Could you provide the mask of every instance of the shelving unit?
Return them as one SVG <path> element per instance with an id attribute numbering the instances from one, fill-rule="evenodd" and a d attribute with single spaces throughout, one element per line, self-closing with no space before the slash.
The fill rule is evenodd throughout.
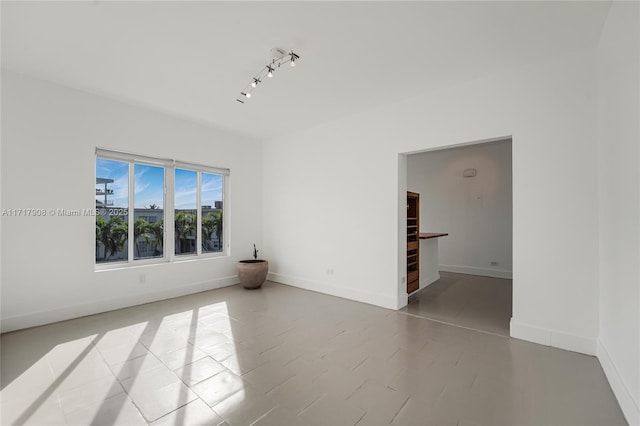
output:
<path id="1" fill-rule="evenodd" d="M 408 191 L 407 194 L 407 293 L 411 293 L 419 289 L 419 261 L 420 257 L 419 250 L 419 194 L 417 193 Z"/>

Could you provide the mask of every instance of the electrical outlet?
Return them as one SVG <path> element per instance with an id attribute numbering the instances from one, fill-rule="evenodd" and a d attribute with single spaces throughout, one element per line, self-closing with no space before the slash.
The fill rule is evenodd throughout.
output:
<path id="1" fill-rule="evenodd" d="M 139 283 L 141 283 L 141 284 L 146 282 L 146 275 L 144 274 L 140 274 L 139 277 Z"/>
<path id="2" fill-rule="evenodd" d="M 334 269 L 332 268 L 327 268 L 326 270 L 326 274 L 329 275 L 334 275 Z"/>
<path id="3" fill-rule="evenodd" d="M 496 261 L 492 261 L 490 262 L 491 266 L 498 266 L 499 264 L 500 263 Z"/>

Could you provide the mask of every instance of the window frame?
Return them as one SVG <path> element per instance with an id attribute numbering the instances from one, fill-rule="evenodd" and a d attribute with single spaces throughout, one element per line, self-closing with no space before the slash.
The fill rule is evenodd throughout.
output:
<path id="1" fill-rule="evenodd" d="M 229 175 L 228 169 L 224 169 L 200 164 L 180 161 L 174 161 L 173 177 L 175 180 L 175 170 L 179 169 L 191 171 L 195 171 L 197 184 L 196 187 L 196 210 L 197 214 L 196 231 L 196 254 L 176 254 L 174 247 L 173 254 L 174 257 L 180 259 L 190 259 L 204 257 L 217 257 L 226 255 L 228 251 L 229 246 L 227 242 L 227 236 L 228 228 L 227 224 L 228 216 L 225 212 L 226 201 L 228 196 L 227 192 Z M 222 206 L 223 231 L 222 238 L 222 251 L 216 252 L 202 253 L 202 221 L 203 217 L 202 212 L 202 173 L 221 175 L 223 177 Z M 175 223 L 173 220 L 174 226 L 172 227 L 173 235 L 172 241 L 175 241 Z M 175 206 L 173 206 L 172 213 L 175 218 Z M 173 193 L 175 196 L 175 188 L 173 188 Z"/>
<path id="2" fill-rule="evenodd" d="M 128 166 L 128 230 L 127 247 L 128 251 L 127 260 L 99 263 L 94 259 L 94 267 L 96 271 L 169 263 L 176 263 L 216 257 L 229 257 L 230 245 L 228 238 L 229 233 L 228 202 L 230 169 L 168 159 L 96 148 L 94 162 L 94 179 L 97 175 L 96 164 L 98 158 L 126 162 Z M 135 217 L 135 164 L 163 167 L 164 172 L 163 243 L 163 255 L 158 257 L 135 259 L 135 239 L 133 238 Z M 175 172 L 177 168 L 195 171 L 197 178 L 197 203 L 196 252 L 192 254 L 176 254 L 175 245 Z M 218 252 L 202 252 L 202 186 L 201 173 L 205 173 L 221 175 L 223 183 L 222 194 L 222 217 L 223 223 L 222 242 L 222 250 Z M 94 236 L 96 223 L 94 218 Z"/>

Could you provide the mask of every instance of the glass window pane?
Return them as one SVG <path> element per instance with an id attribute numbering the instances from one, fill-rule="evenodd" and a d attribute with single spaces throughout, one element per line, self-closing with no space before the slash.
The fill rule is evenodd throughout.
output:
<path id="1" fill-rule="evenodd" d="M 119 161 L 96 158 L 96 244 L 95 255 L 96 263 L 102 263 L 128 260 L 128 202 L 128 163 Z"/>
<path id="2" fill-rule="evenodd" d="M 158 257 L 163 257 L 164 217 L 164 168 L 162 167 L 139 164 L 134 164 L 134 236 L 135 240 L 134 249 L 134 259 L 140 259 Z"/>
<path id="3" fill-rule="evenodd" d="M 175 168 L 175 217 L 174 221 L 175 227 L 175 255 L 188 254 L 195 254 L 197 245 L 197 172 L 195 171 Z"/>
<path id="4" fill-rule="evenodd" d="M 219 252 L 223 252 L 223 176 L 221 175 L 201 172 L 201 197 L 202 237 L 202 253 Z"/>

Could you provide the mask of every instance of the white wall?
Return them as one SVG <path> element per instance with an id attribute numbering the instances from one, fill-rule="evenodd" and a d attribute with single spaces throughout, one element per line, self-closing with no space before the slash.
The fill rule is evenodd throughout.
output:
<path id="1" fill-rule="evenodd" d="M 450 234 L 439 239 L 439 270 L 503 278 L 512 278 L 512 195 L 511 142 L 501 142 L 466 146 L 453 149 L 426 152 L 408 156 L 408 190 L 420 193 L 420 232 L 442 232 Z M 474 178 L 463 178 L 463 170 L 472 168 L 478 170 Z"/>
<path id="2" fill-rule="evenodd" d="M 265 144 L 263 165 L 264 243 L 272 261 L 271 279 L 391 308 L 406 304 L 403 258 L 402 212 L 397 203 L 407 186 L 402 184 L 404 159 L 398 154 L 494 138 L 513 136 L 513 264 L 514 292 L 512 336 L 587 353 L 595 353 L 598 328 L 597 197 L 595 118 L 595 49 L 588 49 L 419 96 L 284 137 L 272 139 Z"/>
<path id="3" fill-rule="evenodd" d="M 613 2 L 598 48 L 598 187 L 600 230 L 600 329 L 598 355 L 629 424 L 640 424 L 640 184 L 640 107 L 640 86 L 639 82 L 640 70 L 640 9 L 637 2 Z"/>
<path id="4" fill-rule="evenodd" d="M 422 289 L 435 282 L 441 278 L 440 274 L 439 255 L 439 241 L 442 238 L 432 238 L 428 239 L 421 239 L 420 242 L 419 277 L 419 289 Z"/>
<path id="5" fill-rule="evenodd" d="M 227 257 L 99 272 L 94 272 L 95 238 L 93 217 L 2 217 L 2 331 L 15 329 L 237 283 L 235 261 L 251 256 L 252 242 L 261 245 L 261 146 L 256 142 L 218 130 L 3 70 L 2 77 L 2 208 L 52 208 L 81 209 L 94 207 L 95 171 L 95 147 L 100 147 L 231 168 L 230 197 L 225 202 L 229 209 L 231 256 Z M 146 274 L 146 282 L 140 285 L 138 277 L 142 273 Z"/>

